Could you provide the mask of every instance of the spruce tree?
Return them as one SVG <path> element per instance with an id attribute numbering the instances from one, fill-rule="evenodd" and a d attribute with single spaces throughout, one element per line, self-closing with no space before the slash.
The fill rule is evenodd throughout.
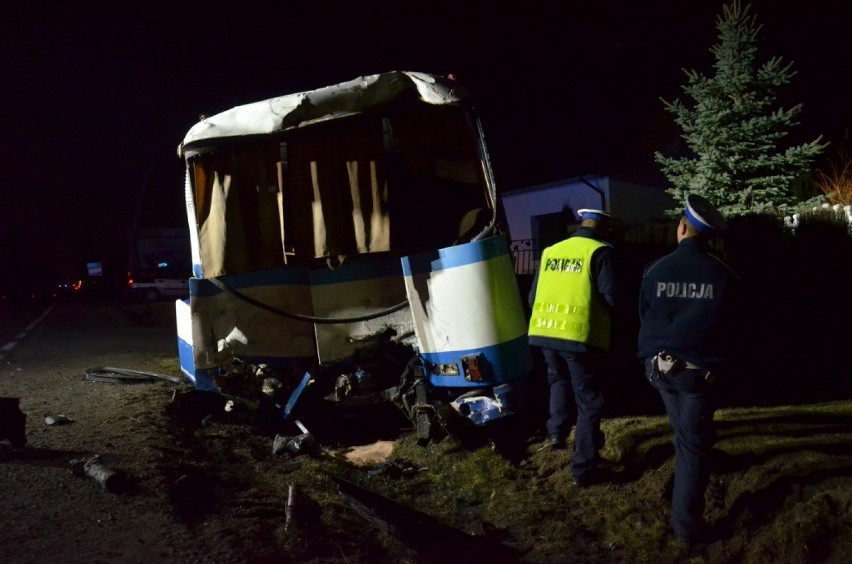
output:
<path id="1" fill-rule="evenodd" d="M 757 46 L 760 27 L 749 13 L 750 6 L 742 7 L 738 0 L 723 6 L 723 13 L 717 17 L 718 43 L 710 49 L 715 58 L 715 76 L 706 76 L 694 70 L 685 70 L 688 83 L 681 88 L 694 101 L 688 105 L 678 100 L 663 102 L 682 130 L 682 138 L 693 155 L 674 159 L 657 152 L 654 157 L 673 187 L 666 191 L 681 203 L 688 193 L 700 194 L 715 204 L 723 214 L 730 215 L 787 209 L 797 204 L 793 189 L 794 179 L 809 171 L 815 159 L 826 147 L 820 137 L 809 143 L 784 149 L 780 145 L 802 109 L 802 103 L 787 109 L 777 107 L 776 89 L 789 83 L 795 74 L 791 63 L 784 63 L 780 57 L 774 57 L 757 67 Z"/>

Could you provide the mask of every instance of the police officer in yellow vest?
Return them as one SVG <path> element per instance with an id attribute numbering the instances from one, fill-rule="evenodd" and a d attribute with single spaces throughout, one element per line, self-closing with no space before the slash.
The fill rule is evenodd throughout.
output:
<path id="1" fill-rule="evenodd" d="M 606 368 L 605 355 L 610 348 L 611 312 L 615 305 L 615 283 L 612 260 L 612 246 L 603 239 L 609 234 L 611 215 L 602 210 L 582 209 L 578 212 L 581 219 L 580 226 L 573 235 L 543 251 L 539 268 L 530 293 L 531 317 L 528 334 L 530 344 L 541 348 L 548 367 L 549 403 L 550 416 L 547 423 L 548 445 L 554 448 L 564 448 L 572 423 L 572 397 L 577 410 L 572 464 L 573 486 L 584 487 L 598 481 L 599 450 L 603 445 L 603 435 L 600 430 L 603 401 L 600 379 Z"/>

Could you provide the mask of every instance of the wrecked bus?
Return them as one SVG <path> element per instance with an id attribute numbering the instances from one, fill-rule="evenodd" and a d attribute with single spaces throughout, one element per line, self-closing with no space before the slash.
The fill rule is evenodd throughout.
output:
<path id="1" fill-rule="evenodd" d="M 466 89 L 450 78 L 412 72 L 391 72 L 357 78 L 343 83 L 239 106 L 202 119 L 189 130 L 178 149 L 186 167 L 185 195 L 192 255 L 189 299 L 176 301 L 178 344 L 182 372 L 198 390 L 238 393 L 254 386 L 275 397 L 286 419 L 310 392 L 333 405 L 395 402 L 415 425 L 419 438 L 428 439 L 447 416 L 482 425 L 521 408 L 521 388 L 532 368 L 523 307 L 498 208 L 493 175 L 480 124 Z"/>

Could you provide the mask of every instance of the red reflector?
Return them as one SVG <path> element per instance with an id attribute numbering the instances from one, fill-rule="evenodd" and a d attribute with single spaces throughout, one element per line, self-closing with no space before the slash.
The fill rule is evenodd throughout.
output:
<path id="1" fill-rule="evenodd" d="M 462 364 L 465 374 L 465 380 L 479 382 L 484 380 L 479 364 L 479 357 L 474 355 L 474 356 L 461 357 Z"/>

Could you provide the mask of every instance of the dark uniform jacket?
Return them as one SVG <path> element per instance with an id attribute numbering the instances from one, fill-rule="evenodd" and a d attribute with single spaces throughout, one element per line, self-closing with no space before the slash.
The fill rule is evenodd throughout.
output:
<path id="1" fill-rule="evenodd" d="M 612 248 L 608 243 L 603 247 L 597 249 L 592 256 L 590 268 L 593 276 L 593 284 L 600 300 L 608 306 L 611 313 L 615 305 L 616 297 L 615 276 L 613 271 Z M 562 339 L 539 336 L 530 336 L 528 341 L 531 345 L 558 350 L 577 352 L 588 352 L 590 347 L 583 343 Z M 605 242 L 596 231 L 588 227 L 579 227 L 570 237 L 584 237 L 599 241 Z M 539 272 L 536 272 L 528 298 L 530 306 L 534 305 Z"/>
<path id="2" fill-rule="evenodd" d="M 705 242 L 697 238 L 688 238 L 681 241 L 674 252 L 651 263 L 646 267 L 642 281 L 639 299 L 639 314 L 641 325 L 638 337 L 638 358 L 648 358 L 661 351 L 666 351 L 683 360 L 709 370 L 720 370 L 736 339 L 732 335 L 734 313 L 738 306 L 738 278 L 725 263 L 710 253 Z"/>

